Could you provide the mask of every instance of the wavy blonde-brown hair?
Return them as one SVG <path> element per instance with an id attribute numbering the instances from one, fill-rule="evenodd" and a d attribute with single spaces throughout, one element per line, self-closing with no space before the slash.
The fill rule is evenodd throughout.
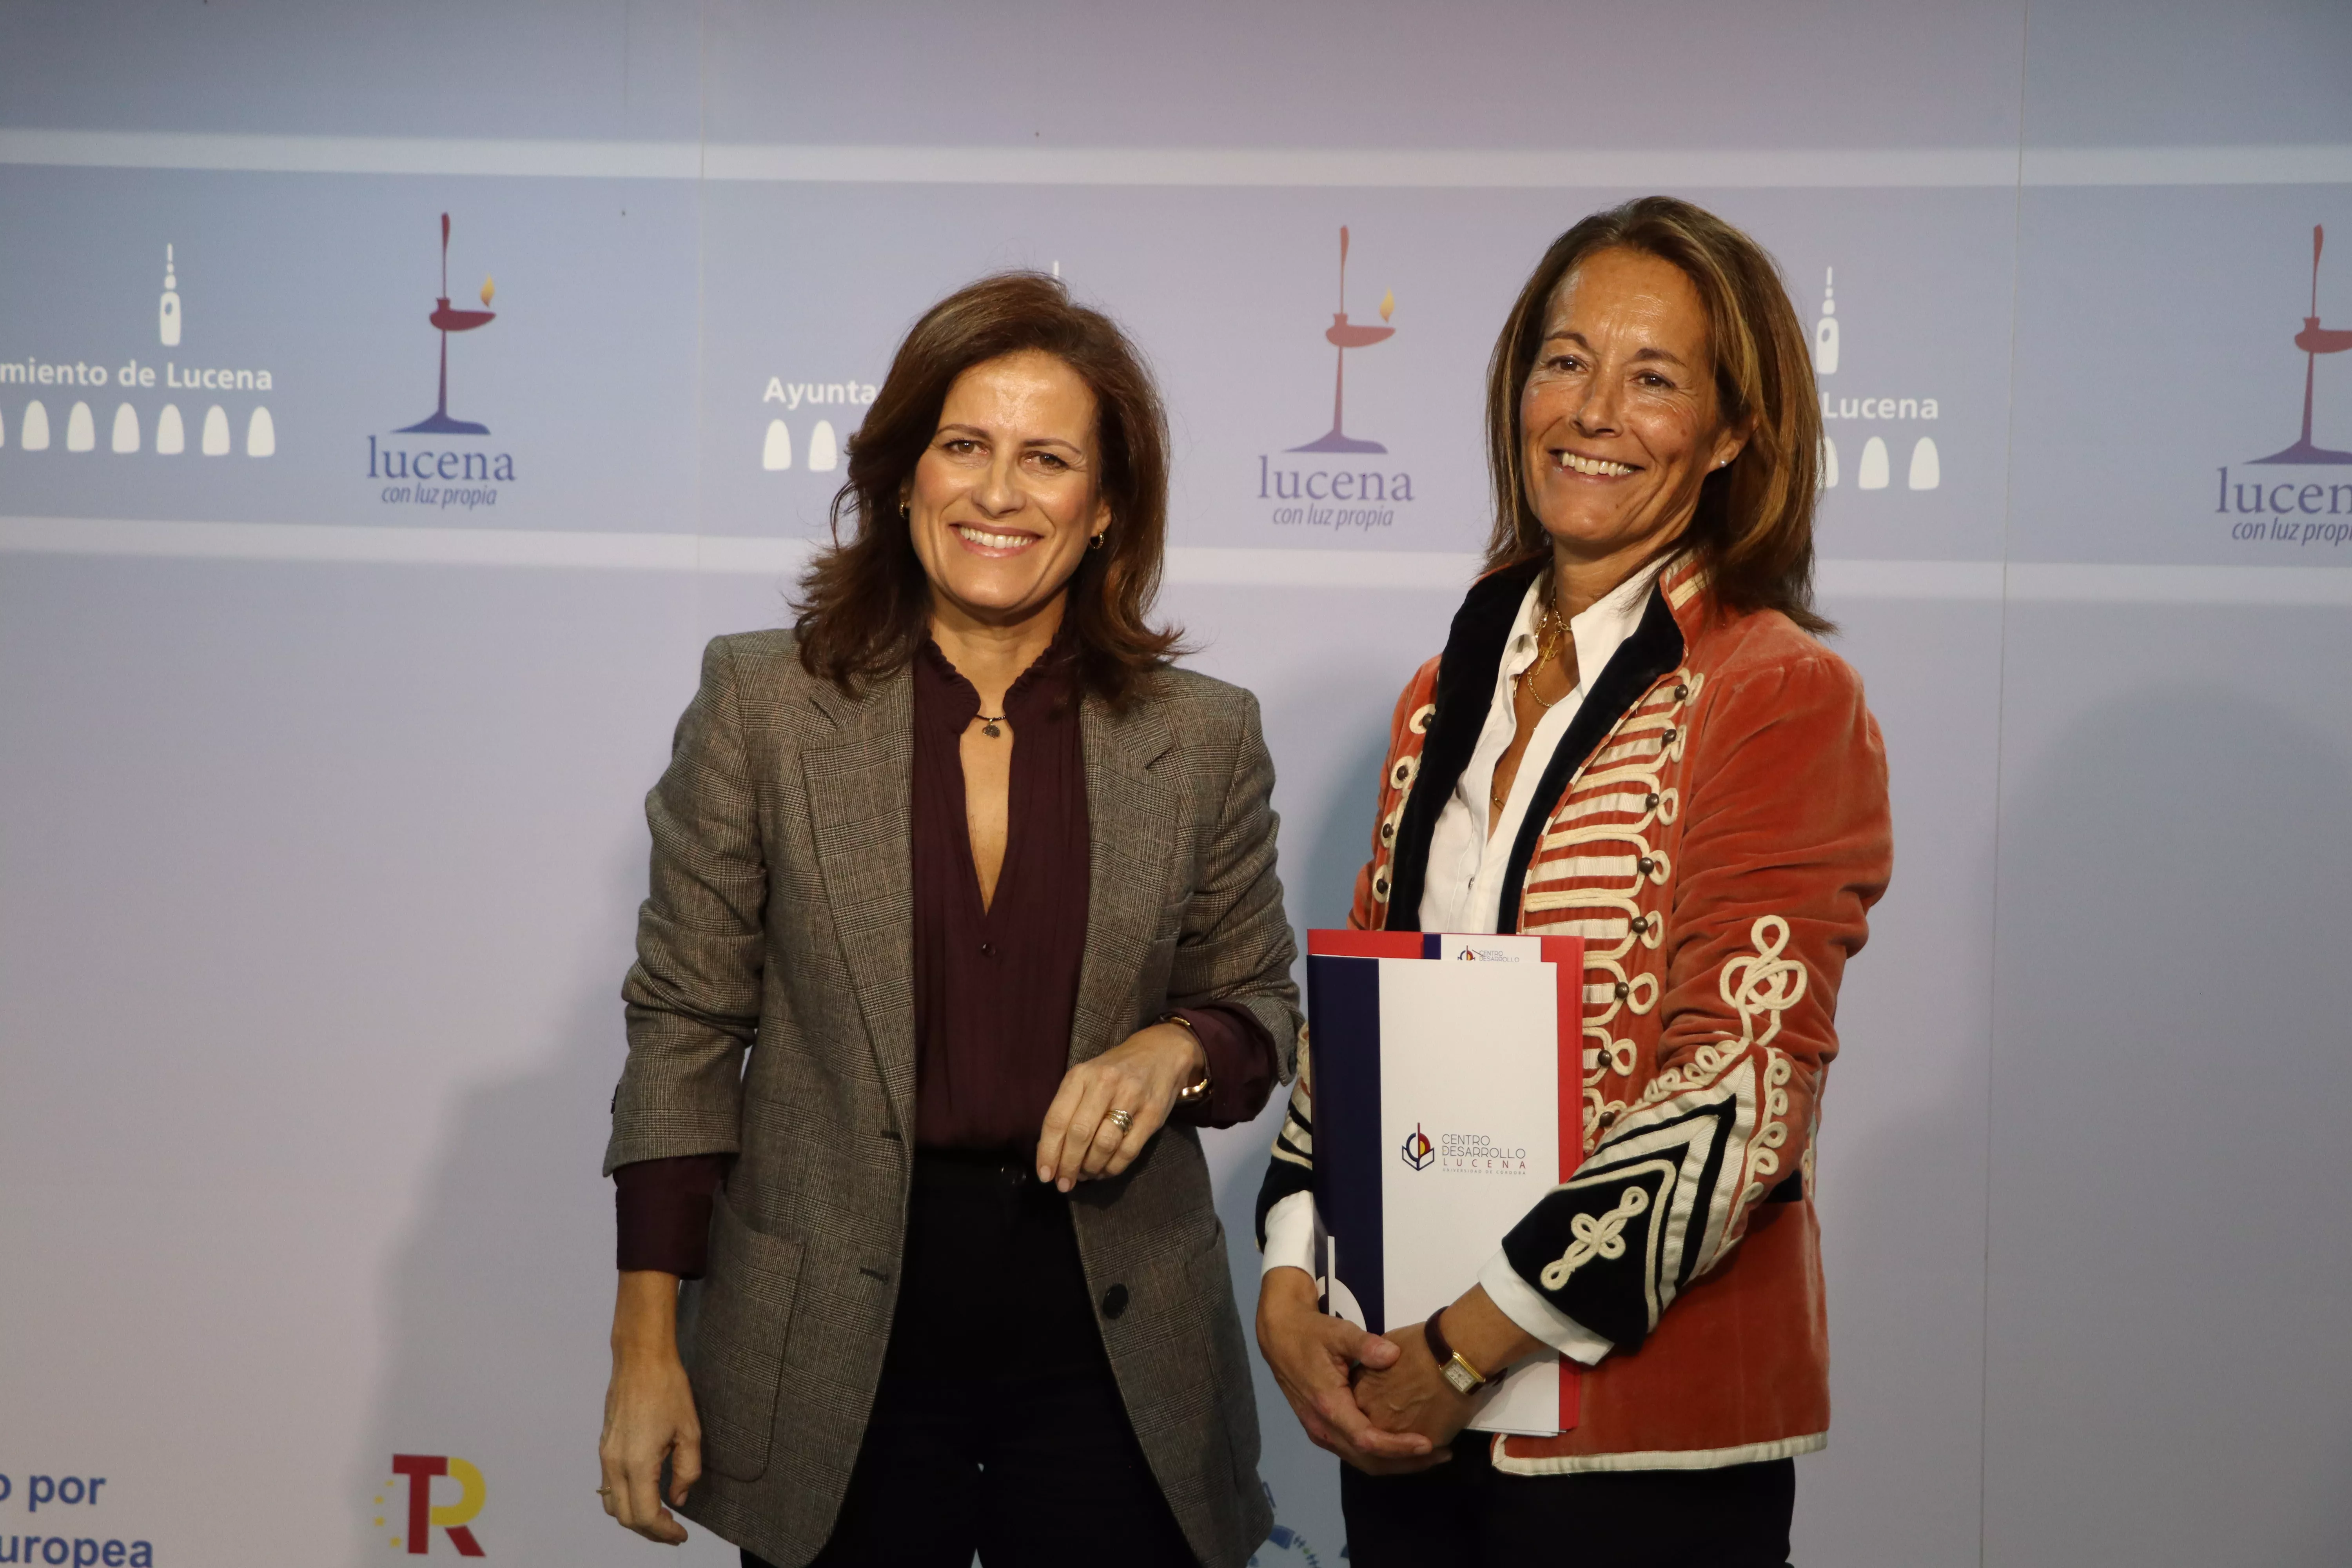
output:
<path id="1" fill-rule="evenodd" d="M 818 552 L 803 576 L 795 602 L 799 655 L 804 668 L 845 689 L 900 668 L 922 643 L 931 591 L 899 506 L 956 378 L 975 365 L 1028 349 L 1053 354 L 1086 381 L 1096 401 L 1100 488 L 1112 517 L 1102 548 L 1086 552 L 1068 584 L 1066 607 L 1081 685 L 1115 705 L 1124 701 L 1136 678 L 1181 652 L 1181 631 L 1150 622 L 1164 562 L 1170 445 L 1162 401 L 1139 351 L 1109 317 L 1073 302 L 1060 279 L 1034 271 L 1010 271 L 982 279 L 937 302 L 908 332 L 859 429 L 847 443 L 847 478 L 831 504 L 833 544 Z"/>
<path id="2" fill-rule="evenodd" d="M 1676 267 L 1689 279 L 1705 304 L 1720 417 L 1749 432 L 1738 457 L 1702 482 L 1696 513 L 1676 544 L 1696 552 L 1717 603 L 1733 611 L 1776 609 L 1811 632 L 1831 628 L 1812 608 L 1813 524 L 1822 437 L 1819 400 L 1806 334 L 1772 257 L 1748 234 L 1689 202 L 1652 195 L 1586 217 L 1554 241 L 1522 288 L 1489 360 L 1486 402 L 1488 461 L 1496 510 L 1486 553 L 1488 570 L 1549 554 L 1550 542 L 1528 501 L 1522 466 L 1518 413 L 1522 392 L 1540 347 L 1550 300 L 1558 287 L 1587 256 L 1615 247 L 1654 256 Z"/>

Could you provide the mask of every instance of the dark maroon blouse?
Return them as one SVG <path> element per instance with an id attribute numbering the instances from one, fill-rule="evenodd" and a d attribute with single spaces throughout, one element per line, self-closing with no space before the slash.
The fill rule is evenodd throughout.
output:
<path id="1" fill-rule="evenodd" d="M 929 640 L 914 661 L 911 847 L 918 1147 L 1030 1154 L 1066 1068 L 1088 914 L 1090 841 L 1077 692 L 1066 622 L 1063 637 L 1006 692 L 1005 715 L 1012 730 L 1007 844 L 994 899 L 983 910 L 971 846 L 959 740 L 981 710 L 977 692 Z M 711 1202 L 730 1156 L 711 1154 L 638 1162 L 614 1171 L 621 1269 L 657 1269 L 693 1279 L 701 1273 Z M 1253 1014 L 1237 1005 L 1212 1004 L 1175 1012 L 1192 1026 L 1209 1059 L 1213 1089 L 1202 1103 L 1178 1106 L 1176 1119 L 1213 1127 L 1245 1121 L 1263 1103 L 1277 1076 L 1273 1041 Z"/>

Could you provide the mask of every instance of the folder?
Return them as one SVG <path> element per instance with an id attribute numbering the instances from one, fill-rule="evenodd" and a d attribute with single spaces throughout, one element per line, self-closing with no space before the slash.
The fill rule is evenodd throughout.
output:
<path id="1" fill-rule="evenodd" d="M 1575 937 L 1310 931 L 1308 949 L 1318 1282 L 1328 1310 L 1377 1332 L 1423 1321 L 1468 1289 L 1512 1226 L 1581 1161 L 1583 941 Z M 1577 1425 L 1578 1369 L 1546 1352 L 1481 1391 L 1471 1428 L 1551 1436 Z"/>

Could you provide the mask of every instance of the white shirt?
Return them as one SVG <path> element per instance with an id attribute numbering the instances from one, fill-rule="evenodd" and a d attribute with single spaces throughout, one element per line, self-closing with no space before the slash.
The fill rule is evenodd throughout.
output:
<path id="1" fill-rule="evenodd" d="M 1642 570 L 1568 622 L 1578 667 L 1578 684 L 1540 716 L 1494 832 L 1488 831 L 1493 779 L 1498 763 L 1516 734 L 1515 682 L 1535 662 L 1549 574 L 1529 584 L 1505 648 L 1487 714 L 1473 753 L 1433 826 L 1418 912 L 1422 931 L 1482 933 L 1496 931 L 1509 858 L 1545 769 L 1595 680 L 1639 624 L 1662 561 Z"/>
<path id="2" fill-rule="evenodd" d="M 1643 569 L 1568 622 L 1577 658 L 1578 683 L 1539 718 L 1498 819 L 1489 833 L 1489 808 L 1495 770 L 1516 734 L 1515 680 L 1535 660 L 1549 574 L 1529 584 L 1505 647 L 1488 710 L 1473 753 L 1433 828 L 1418 911 L 1420 930 L 1434 932 L 1485 933 L 1496 929 L 1510 854 L 1548 764 L 1597 678 L 1640 624 L 1663 560 Z M 1595 1364 L 1613 1345 L 1562 1314 L 1514 1272 L 1499 1247 L 1477 1279 L 1499 1309 L 1523 1330 L 1578 1363 Z M 1267 1215 L 1264 1268 L 1296 1267 L 1315 1274 L 1313 1194 L 1297 1192 L 1276 1204 Z"/>

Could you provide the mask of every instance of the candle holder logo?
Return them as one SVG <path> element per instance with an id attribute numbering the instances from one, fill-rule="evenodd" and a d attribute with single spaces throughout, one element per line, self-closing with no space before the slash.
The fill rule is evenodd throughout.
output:
<path id="1" fill-rule="evenodd" d="M 481 1470 L 458 1457 L 396 1454 L 391 1461 L 392 1475 L 374 1497 L 374 1526 L 394 1531 L 386 1542 L 411 1554 L 427 1554 L 434 1530 L 441 1530 L 460 1557 L 486 1556 L 469 1524 L 482 1511 L 488 1494 Z M 436 1505 L 432 1497 L 435 1479 L 446 1478 L 457 1483 L 460 1494 L 454 1502 Z M 395 1502 L 404 1485 L 405 1497 Z"/>
<path id="2" fill-rule="evenodd" d="M 2317 298 L 2325 226 L 2315 225 L 2312 238 L 2312 274 L 2309 314 L 2303 319 L 2303 330 L 2293 338 L 2293 344 L 2305 353 L 2306 362 L 2300 436 L 2295 443 L 2271 456 L 2252 460 L 2249 466 L 2264 465 L 2319 466 L 2352 464 L 2352 452 L 2317 447 L 2313 440 L 2315 366 L 2318 356 L 2352 351 L 2352 330 L 2322 327 Z"/>
<path id="3" fill-rule="evenodd" d="M 1275 502 L 1267 517 L 1274 525 L 1367 530 L 1393 526 L 1397 503 L 1412 500 L 1412 476 L 1402 469 L 1286 462 L 1290 455 L 1386 455 L 1390 448 L 1380 441 L 1351 436 L 1345 429 L 1345 360 L 1349 349 L 1363 350 L 1391 339 L 1398 329 L 1389 324 L 1396 308 L 1393 291 L 1385 291 L 1379 306 L 1380 325 L 1352 321 L 1347 308 L 1346 276 L 1351 237 L 1349 227 L 1340 226 L 1338 306 L 1322 337 L 1335 348 L 1333 413 L 1329 430 L 1316 439 L 1286 449 L 1282 457 L 1261 455 L 1258 500 Z"/>
<path id="4" fill-rule="evenodd" d="M 495 291 L 493 280 L 487 277 L 478 294 L 484 309 L 453 309 L 447 291 L 447 267 L 451 224 L 448 213 L 441 214 L 441 292 L 435 310 L 426 320 L 439 333 L 439 377 L 436 413 L 415 424 L 399 429 L 401 434 L 488 435 L 487 425 L 452 418 L 448 412 L 448 342 L 450 333 L 474 331 L 495 320 L 495 313 L 488 309 Z"/>
<path id="5" fill-rule="evenodd" d="M 381 483 L 377 499 L 385 505 L 471 511 L 498 506 L 501 488 L 518 479 L 513 454 L 428 443 L 411 443 L 369 434 L 367 479 Z M 496 294 L 494 280 L 486 277 L 478 294 L 482 309 L 456 308 L 448 296 L 448 258 L 452 226 L 449 214 L 441 214 L 441 292 L 426 319 L 440 339 L 436 411 L 420 421 L 399 428 L 393 436 L 484 437 L 491 434 L 486 423 L 455 417 L 449 413 L 449 341 L 451 334 L 475 331 L 497 319 L 488 307 Z"/>
<path id="6" fill-rule="evenodd" d="M 1288 449 L 1293 452 L 1334 453 L 1384 453 L 1389 449 L 1380 442 L 1348 437 L 1344 430 L 1344 376 L 1346 353 L 1350 348 L 1364 349 L 1392 337 L 1396 329 L 1387 324 L 1396 306 L 1392 290 L 1385 293 L 1379 308 L 1382 324 L 1378 326 L 1351 322 L 1346 306 L 1346 270 L 1350 240 L 1349 229 L 1344 225 L 1339 231 L 1339 308 L 1324 335 L 1336 350 L 1333 423 L 1329 431 L 1315 440 Z"/>
<path id="7" fill-rule="evenodd" d="M 2346 546 L 2352 539 L 2352 483 L 2343 482 L 2345 476 L 2308 476 L 2279 481 L 2274 475 L 2234 479 L 2229 464 L 2220 466 L 2215 513 L 2234 518 L 2229 527 L 2231 540 Z M 2352 329 L 2323 327 L 2317 300 L 2325 237 L 2324 225 L 2312 229 L 2312 272 L 2309 310 L 2291 342 L 2306 355 L 2300 430 L 2296 441 L 2278 452 L 2245 461 L 2241 467 L 2307 468 L 2352 466 L 2352 452 L 2321 446 L 2315 439 L 2316 367 L 2319 356 L 2352 351 Z"/>
<path id="8" fill-rule="evenodd" d="M 1404 1141 L 1400 1150 L 1401 1157 L 1409 1167 L 1416 1171 L 1425 1170 L 1436 1158 L 1436 1148 L 1426 1135 L 1421 1125 L 1417 1123 L 1414 1132 Z"/>

